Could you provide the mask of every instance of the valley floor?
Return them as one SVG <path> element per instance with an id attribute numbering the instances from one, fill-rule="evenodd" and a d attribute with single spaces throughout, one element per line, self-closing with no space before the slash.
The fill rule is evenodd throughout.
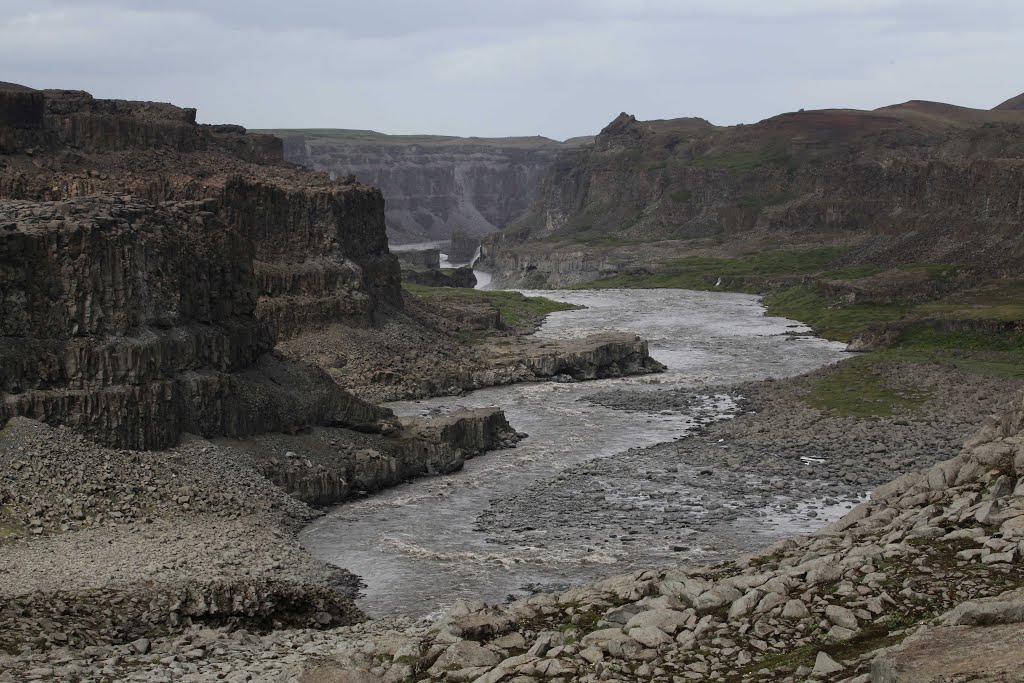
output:
<path id="1" fill-rule="evenodd" d="M 994 595 L 1024 583 L 1017 545 L 1024 520 L 1023 490 L 1013 488 L 1022 467 L 1013 460 L 1021 407 L 1004 418 L 1001 437 L 984 421 L 1021 388 L 1015 378 L 978 376 L 940 365 L 888 362 L 869 369 L 876 392 L 838 399 L 826 390 L 847 372 L 843 364 L 793 379 L 714 388 L 746 397 L 745 413 L 696 436 L 566 471 L 564 491 L 524 489 L 489 522 L 514 534 L 517 510 L 545 507 L 555 536 L 581 514 L 594 525 L 615 512 L 584 495 L 588 478 L 614 479 L 618 467 L 642 467 L 652 473 L 652 491 L 672 478 L 697 472 L 710 485 L 735 492 L 736 508 L 715 511 L 708 522 L 726 524 L 781 512 L 813 516 L 815 510 L 786 510 L 791 487 L 814 487 L 838 505 L 894 478 L 840 524 L 808 538 L 790 540 L 751 559 L 710 566 L 642 571 L 553 595 L 538 595 L 498 608 L 462 604 L 441 623 L 412 623 L 402 618 L 366 622 L 350 600 L 358 579 L 313 560 L 295 543 L 296 530 L 318 513 L 268 481 L 260 450 L 197 440 L 163 453 L 137 453 L 98 448 L 65 431 L 14 419 L 0 436 L 5 514 L 28 519 L 27 541 L 0 543 L 0 680 L 284 681 L 531 680 L 803 680 L 813 667 L 820 679 L 836 681 L 866 672 L 876 650 L 917 631 L 917 624 L 964 600 Z M 694 398 L 690 393 L 609 391 L 594 399 L 623 410 L 673 409 Z M 345 441 L 344 429 L 317 432 L 355 454 L 373 444 Z M 952 458 L 938 487 L 935 474 L 899 476 Z M 963 439 L 981 428 L 974 455 L 956 457 Z M 639 532 L 660 516 L 653 510 L 628 515 Z"/>

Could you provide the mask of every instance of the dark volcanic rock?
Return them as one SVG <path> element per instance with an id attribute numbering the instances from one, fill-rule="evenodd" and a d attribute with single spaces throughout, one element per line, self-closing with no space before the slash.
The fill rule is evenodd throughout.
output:
<path id="1" fill-rule="evenodd" d="M 281 161 L 280 139 L 249 135 L 239 126 L 202 126 L 195 123 L 195 111 L 161 103 L 97 100 L 85 92 L 0 89 L 0 151 L 7 153 L 0 174 L 0 382 L 0 420 L 19 415 L 73 427 L 108 445 L 144 449 L 172 446 L 182 433 L 240 436 L 266 431 L 293 431 L 316 424 L 375 429 L 392 414 L 353 397 L 319 369 L 274 354 L 275 340 L 338 322 L 367 323 L 378 306 L 402 307 L 398 262 L 387 250 L 380 191 L 298 170 Z"/>

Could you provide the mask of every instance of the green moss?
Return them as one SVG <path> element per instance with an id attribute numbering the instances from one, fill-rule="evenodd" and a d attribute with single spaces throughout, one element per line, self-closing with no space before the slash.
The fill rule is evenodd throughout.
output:
<path id="1" fill-rule="evenodd" d="M 692 165 L 701 168 L 724 170 L 735 172 L 743 172 L 750 171 L 765 167 L 790 167 L 794 164 L 794 160 L 785 150 L 777 148 L 767 148 L 748 151 L 737 150 L 716 154 L 707 155 L 693 161 Z"/>
<path id="2" fill-rule="evenodd" d="M 867 417 L 890 416 L 896 413 L 911 412 L 928 398 L 928 393 L 919 387 L 892 387 L 885 382 L 881 373 L 874 371 L 880 357 L 872 356 L 852 359 L 839 365 L 829 373 L 815 381 L 803 399 L 810 406 L 842 416 Z"/>

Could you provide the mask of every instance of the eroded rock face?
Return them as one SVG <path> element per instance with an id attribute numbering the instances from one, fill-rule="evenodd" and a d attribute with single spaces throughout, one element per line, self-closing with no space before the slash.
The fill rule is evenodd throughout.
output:
<path id="1" fill-rule="evenodd" d="M 542 181 L 562 149 L 576 147 L 574 143 L 561 143 L 541 137 L 493 139 L 428 136 L 410 141 L 380 134 L 350 135 L 360 131 L 337 131 L 337 135 L 285 135 L 285 159 L 315 170 L 329 172 L 339 177 L 353 175 L 361 182 L 381 188 L 387 202 L 386 215 L 389 234 L 396 243 L 448 239 L 453 230 L 461 230 L 478 236 L 501 229 L 520 217 L 538 197 Z"/>
<path id="2" fill-rule="evenodd" d="M 700 119 L 640 121 L 623 113 L 598 135 L 592 147 L 564 152 L 545 179 L 538 201 L 515 225 L 489 240 L 490 265 L 499 275 L 534 272 L 534 284 L 571 282 L 564 272 L 580 272 L 579 282 L 622 267 L 600 262 L 600 249 L 654 241 L 705 238 L 736 242 L 750 235 L 803 236 L 803 243 L 862 243 L 852 258 L 881 265 L 920 262 L 982 265 L 994 274 L 1008 274 L 1024 248 L 1018 236 L 1023 219 L 1018 199 L 1024 172 L 1024 113 L 1010 105 L 988 112 L 919 101 L 873 111 L 829 110 L 786 113 L 751 125 L 717 128 Z M 567 243 L 556 255 L 550 247 L 530 249 L 530 242 L 551 238 Z M 584 259 L 574 253 L 581 242 L 592 246 Z M 658 255 L 645 254 L 648 263 Z M 926 125 L 920 115 L 932 117 Z"/>
<path id="3" fill-rule="evenodd" d="M 241 436 L 267 431 L 292 431 L 315 424 L 374 429 L 391 418 L 391 412 L 356 399 L 318 369 L 274 354 L 275 340 L 334 323 L 367 324 L 378 306 L 402 307 L 398 262 L 387 250 L 381 193 L 374 189 L 294 169 L 282 161 L 280 139 L 249 135 L 239 126 L 197 126 L 194 111 L 160 103 L 97 100 L 80 91 L 0 90 L 0 311 L 0 421 L 16 415 L 72 426 L 104 444 L 141 450 L 173 445 L 182 433 Z"/>

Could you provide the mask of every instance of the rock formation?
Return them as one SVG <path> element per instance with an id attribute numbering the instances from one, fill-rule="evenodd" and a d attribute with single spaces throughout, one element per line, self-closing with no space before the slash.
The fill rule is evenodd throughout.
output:
<path id="1" fill-rule="evenodd" d="M 426 249 L 421 249 L 393 250 L 400 261 L 413 266 L 425 268 L 431 268 L 436 269 L 440 268 L 440 249 L 436 248 L 430 248 Z"/>
<path id="2" fill-rule="evenodd" d="M 315 423 L 376 429 L 391 413 L 354 398 L 317 368 L 287 360 L 273 352 L 275 340 L 335 322 L 366 323 L 379 305 L 401 308 L 399 269 L 387 246 L 379 191 L 296 170 L 281 161 L 280 141 L 269 136 L 251 136 L 238 126 L 197 126 L 194 111 L 167 104 L 98 100 L 78 91 L 33 91 L 0 89 L 0 258 L 0 357 L 2 361 L 0 421 L 16 414 L 75 427 L 103 443 L 130 448 L 161 448 L 174 444 L 182 433 L 240 436 L 265 431 L 292 431 Z"/>
<path id="3" fill-rule="evenodd" d="M 490 139 L 435 136 L 390 136 L 368 131 L 333 130 L 300 131 L 275 131 L 285 139 L 285 159 L 315 170 L 329 172 L 337 177 L 353 176 L 361 182 L 381 188 L 385 197 L 388 234 L 394 243 L 447 239 L 453 230 L 462 230 L 477 236 L 499 230 L 519 218 L 538 196 L 542 180 L 562 149 L 578 146 L 583 139 L 560 143 L 543 137 Z"/>
<path id="4" fill-rule="evenodd" d="M 457 263 L 469 263 L 475 256 L 480 245 L 480 241 L 461 230 L 454 230 L 451 234 L 448 249 L 448 257 L 449 261 Z"/>

